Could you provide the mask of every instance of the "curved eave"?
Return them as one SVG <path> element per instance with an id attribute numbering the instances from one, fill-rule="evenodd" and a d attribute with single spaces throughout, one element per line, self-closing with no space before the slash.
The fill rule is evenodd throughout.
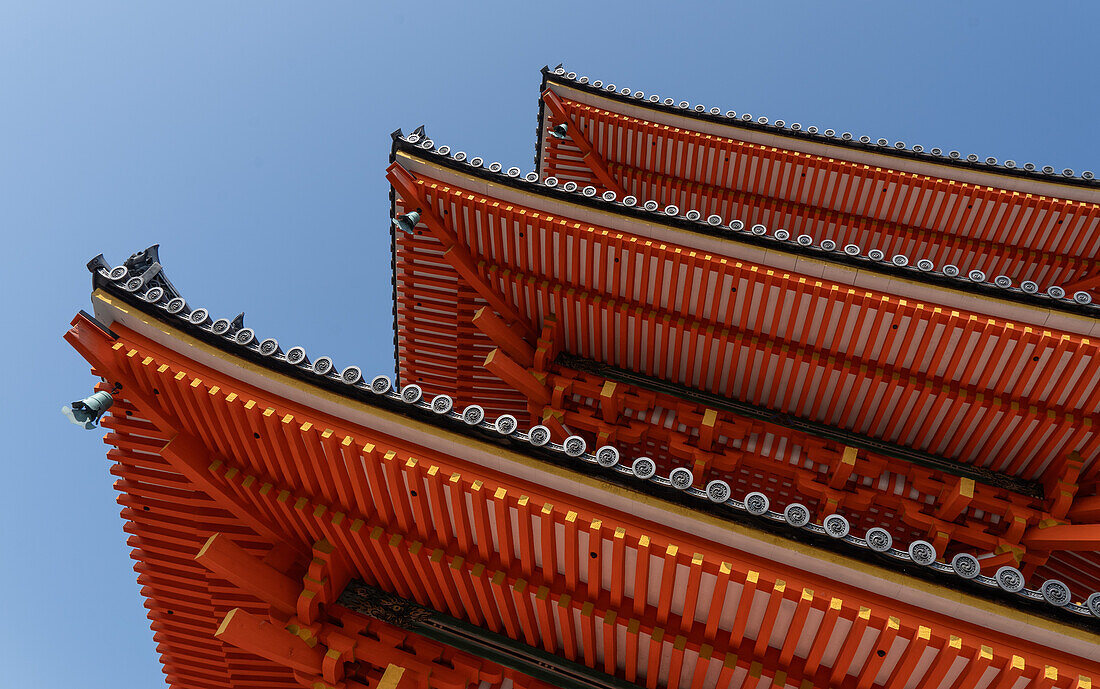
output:
<path id="1" fill-rule="evenodd" d="M 743 516 L 693 495 L 654 483 L 627 478 L 613 469 L 586 467 L 592 473 L 576 470 L 577 461 L 558 451 L 537 448 L 515 437 L 503 437 L 484 428 L 466 425 L 463 421 L 343 383 L 338 376 L 319 375 L 275 357 L 267 356 L 172 314 L 95 272 L 93 302 L 98 326 L 106 329 L 118 324 L 178 354 L 181 359 L 193 361 L 271 394 L 360 426 L 401 438 L 417 438 L 417 443 L 432 450 L 451 454 L 479 466 L 546 486 L 567 495 L 705 538 L 717 545 L 754 553 L 780 563 L 849 583 L 869 592 L 1012 633 L 1025 618 L 1036 629 L 1033 641 L 1088 657 L 1097 647 L 1091 629 L 1094 623 L 1087 612 L 1075 614 L 937 571 L 867 552 L 862 558 L 850 555 L 852 544 L 765 519 Z"/>
<path id="2" fill-rule="evenodd" d="M 1060 175 L 933 155 L 906 149 L 901 149 L 807 132 L 713 113 L 657 103 L 582 83 L 544 67 L 542 71 L 542 90 L 552 86 L 556 93 L 577 101 L 663 124 L 780 148 L 947 179 L 1092 203 L 1100 203 L 1100 180 Z M 543 151 L 542 128 L 540 127 L 538 152 Z"/>
<path id="3" fill-rule="evenodd" d="M 395 132 L 391 161 L 409 164 L 411 173 L 423 164 L 437 171 L 433 176 L 475 189 L 484 189 L 505 200 L 518 200 L 521 193 L 526 202 L 556 215 L 592 222 L 611 229 L 629 229 L 633 233 L 653 239 L 671 241 L 720 256 L 748 260 L 773 269 L 795 272 L 877 290 L 906 298 L 1084 336 L 1100 336 L 1100 304 L 1080 304 L 1068 299 L 1058 299 L 942 275 L 922 272 L 914 267 L 898 267 L 888 262 L 850 256 L 841 251 L 826 251 L 816 246 L 802 246 L 793 240 L 783 241 L 708 225 L 705 221 L 695 221 L 594 198 L 495 172 L 410 144 Z"/>

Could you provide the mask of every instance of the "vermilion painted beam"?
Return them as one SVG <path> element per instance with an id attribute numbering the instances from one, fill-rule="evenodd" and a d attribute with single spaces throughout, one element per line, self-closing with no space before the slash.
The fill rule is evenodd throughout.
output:
<path id="1" fill-rule="evenodd" d="M 1077 497 L 1065 516 L 1073 522 L 1100 523 L 1100 495 L 1095 496 L 1085 497 Z"/>
<path id="2" fill-rule="evenodd" d="M 833 663 L 830 682 L 830 686 L 837 686 L 847 674 L 852 662 L 854 655 L 861 643 L 870 619 L 870 610 L 862 606 L 846 635 L 843 643 Z"/>
<path id="3" fill-rule="evenodd" d="M 989 689 L 1011 689 L 1023 673 L 1025 669 L 1025 663 L 1023 658 L 1017 655 L 1013 655 L 1008 664 L 996 682 L 991 685 Z"/>
<path id="4" fill-rule="evenodd" d="M 899 622 L 897 618 L 889 617 L 886 627 L 880 634 L 871 653 L 857 674 L 858 679 L 856 689 L 870 689 L 891 648 L 899 632 Z"/>
<path id="5" fill-rule="evenodd" d="M 789 664 L 799 641 L 813 601 L 813 592 L 808 589 L 803 589 L 800 598 L 788 627 L 786 636 L 781 647 L 779 661 L 782 666 Z"/>
<path id="6" fill-rule="evenodd" d="M 572 120 L 566 110 L 560 98 L 551 90 L 547 89 L 542 96 L 543 101 L 552 114 L 555 121 L 567 123 L 568 138 L 581 150 L 584 161 L 604 186 L 617 194 L 622 199 L 626 194 L 623 188 L 608 171 L 606 163 L 586 137 L 581 129 L 580 125 Z"/>
<path id="7" fill-rule="evenodd" d="M 296 609 L 297 600 L 302 587 L 300 583 L 271 567 L 261 560 L 250 554 L 221 532 L 211 536 L 195 556 L 195 560 L 211 571 L 260 599 L 268 602 L 275 608 L 287 614 L 293 614 Z"/>
<path id="8" fill-rule="evenodd" d="M 917 627 L 915 638 L 910 639 L 909 645 L 905 647 L 904 653 L 894 668 L 893 676 L 887 680 L 886 689 L 902 689 L 913 675 L 913 671 L 924 655 L 924 650 L 932 638 L 932 630 L 925 626 Z"/>
<path id="9" fill-rule="evenodd" d="M 951 636 L 944 644 L 935 658 L 932 665 L 926 672 L 918 685 L 919 689 L 934 689 L 938 688 L 962 651 L 962 641 L 959 637 Z"/>
<path id="10" fill-rule="evenodd" d="M 313 675 L 321 675 L 324 652 L 316 647 L 311 648 L 306 642 L 269 621 L 260 618 L 238 608 L 234 608 L 225 616 L 215 635 L 217 639 L 236 647 L 290 668 Z"/>
<path id="11" fill-rule="evenodd" d="M 486 357 L 483 363 L 484 367 L 525 395 L 531 402 L 540 407 L 549 404 L 551 397 L 545 386 L 528 370 L 510 358 L 499 349 L 493 349 Z"/>
<path id="12" fill-rule="evenodd" d="M 1064 286 L 1064 289 L 1069 293 L 1080 290 L 1093 290 L 1100 287 L 1100 273 L 1096 273 L 1088 276 Z"/>
<path id="13" fill-rule="evenodd" d="M 486 307 L 481 307 L 475 314 L 471 322 L 492 341 L 518 363 L 527 368 L 531 367 L 534 361 L 535 351 L 523 338 L 519 336 L 498 316 Z"/>
<path id="14" fill-rule="evenodd" d="M 535 340 L 536 335 L 527 323 L 501 295 L 499 291 L 487 284 L 478 269 L 476 264 L 458 242 L 454 232 L 448 229 L 446 223 L 436 212 L 423 190 L 412 175 L 397 163 L 393 163 L 387 169 L 387 178 L 407 204 L 414 205 L 419 208 L 420 219 L 445 248 L 444 257 L 460 274 L 475 291 L 497 312 L 507 318 L 513 326 L 521 330 L 525 339 Z"/>
<path id="15" fill-rule="evenodd" d="M 1046 528 L 1034 528 L 1025 533 L 1022 542 L 1026 547 L 1042 550 L 1062 550 L 1078 552 L 1093 552 L 1100 551 L 1100 524 L 1052 525 Z"/>

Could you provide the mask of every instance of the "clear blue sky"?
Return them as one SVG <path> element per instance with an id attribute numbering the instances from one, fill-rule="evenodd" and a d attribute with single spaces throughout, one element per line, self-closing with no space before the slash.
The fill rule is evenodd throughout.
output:
<path id="1" fill-rule="evenodd" d="M 152 688 L 163 683 L 135 580 L 100 436 L 65 424 L 58 407 L 90 391 L 88 368 L 61 339 L 71 316 L 90 302 L 85 261 L 102 251 L 113 264 L 157 241 L 171 278 L 191 301 L 230 318 L 242 309 L 258 334 L 376 372 L 392 371 L 386 167 L 391 130 L 426 124 L 434 141 L 528 170 L 532 167 L 540 66 L 562 62 L 582 74 L 664 96 L 860 134 L 1100 173 L 1096 39 L 1100 16 L 1094 3 L 932 2 L 629 2 L 504 2 L 481 8 L 474 3 L 136 2 L 129 4 L 0 1 L 0 217 L 8 258 L 2 277 L 7 301 L 3 355 L 8 371 L 2 417 L 5 479 L 0 508 L 0 686 Z"/>

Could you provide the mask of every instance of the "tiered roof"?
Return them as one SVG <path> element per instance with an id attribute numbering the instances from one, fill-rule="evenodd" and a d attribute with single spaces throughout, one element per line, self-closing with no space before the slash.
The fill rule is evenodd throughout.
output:
<path id="1" fill-rule="evenodd" d="M 973 561 L 938 562 L 927 543 L 901 544 L 880 528 L 858 536 L 838 514 L 821 518 L 795 506 L 777 512 L 766 494 L 737 496 L 704 490 L 605 448 L 589 449 L 579 437 L 556 442 L 545 429 L 520 429 L 510 417 L 490 419 L 476 405 L 458 409 L 446 395 L 427 399 L 414 385 L 395 391 L 384 376 L 366 382 L 355 365 L 338 370 L 329 359 L 282 347 L 227 319 L 216 319 L 157 282 L 138 285 L 126 271 L 96 263 L 95 319 L 79 315 L 67 337 L 100 376 L 122 386 L 113 414 L 104 423 L 135 560 L 169 682 L 182 687 L 291 686 L 321 673 L 325 647 L 349 680 L 379 682 L 379 659 L 423 643 L 378 621 L 379 610 L 357 617 L 355 595 L 328 599 L 329 616 L 287 624 L 298 638 L 321 645 L 314 661 L 269 645 L 264 615 L 286 620 L 286 610 L 304 608 L 251 581 L 220 572 L 210 532 L 270 568 L 298 575 L 301 553 L 313 551 L 314 564 L 335 551 L 348 560 L 347 570 L 370 585 L 486 630 L 484 643 L 525 643 L 620 677 L 702 687 L 751 675 L 798 687 L 835 677 L 885 687 L 894 676 L 953 677 L 957 660 L 970 659 L 995 678 L 1046 677 L 1060 687 L 1083 687 L 1096 648 L 1091 620 L 1100 615 L 1100 595 L 1078 605 L 1056 583 L 1031 591 L 1008 571 L 992 578 L 976 574 Z M 460 666 L 470 681 L 500 681 L 501 668 L 479 662 L 431 664 L 417 650 L 415 671 L 442 676 Z M 350 629 L 375 655 L 337 651 Z M 510 671 L 518 685 L 544 687 Z M 907 574 L 890 576 L 890 562 Z M 959 587 L 973 594 L 960 603 Z"/>
<path id="2" fill-rule="evenodd" d="M 537 172 L 526 174 L 434 144 L 423 131 L 395 135 L 390 178 L 394 217 L 416 210 L 414 230 L 393 232 L 397 380 L 261 338 L 243 323 L 189 303 L 166 278 L 155 246 L 116 266 L 93 259 L 95 317 L 78 315 L 67 338 L 109 384 L 123 386 L 105 428 L 139 574 L 169 680 L 180 686 L 406 687 L 388 656 L 430 687 L 496 686 L 723 686 L 753 676 L 777 686 L 894 687 L 920 676 L 924 685 L 1087 687 L 1096 667 L 1100 587 L 1099 305 L 1091 303 L 1100 210 L 1093 175 L 1058 175 L 865 142 L 669 103 L 544 69 Z M 541 134 L 565 123 L 564 139 Z"/>
<path id="3" fill-rule="evenodd" d="M 600 197 L 555 179 L 521 178 L 414 136 L 396 138 L 390 177 L 396 190 L 395 213 L 420 209 L 422 229 L 394 238 L 399 379 L 449 391 L 498 413 L 526 407 L 530 420 L 558 421 L 593 442 L 609 441 L 657 460 L 666 471 L 682 463 L 695 468 L 700 486 L 713 478 L 750 489 L 777 488 L 790 502 L 834 501 L 818 480 L 805 483 L 804 467 L 830 474 L 847 446 L 869 449 L 864 462 L 834 488 L 864 494 L 848 504 L 874 504 L 884 520 L 914 533 L 942 534 L 939 551 L 999 554 L 998 564 L 1024 564 L 1029 577 L 1060 577 L 1088 589 L 1100 584 L 1093 540 L 1041 542 L 1038 525 L 1069 514 L 1051 511 L 1050 476 L 1067 477 L 1066 458 L 1080 456 L 1082 483 L 1095 484 L 1100 434 L 1093 429 L 1099 403 L 1095 305 L 960 279 L 929 279 L 917 268 L 834 252 L 740 222 L 673 215 L 680 209 L 646 211 L 629 198 Z M 475 316 L 482 306 L 501 314 L 519 332 L 543 332 L 551 320 L 561 341 L 540 357 L 516 349 L 500 331 L 482 328 Z M 960 485 L 956 476 L 977 481 L 979 498 L 965 513 L 973 529 L 955 528 L 960 512 L 935 506 Z M 648 392 L 642 400 L 622 387 L 610 418 L 596 393 L 610 378 Z M 710 421 L 730 430 L 700 444 L 699 420 L 721 406 L 739 411 Z M 657 402 L 653 392 L 670 393 L 679 400 Z M 1032 549 L 1033 559 L 1019 560 L 1020 546 Z M 1016 532 L 1017 516 L 1032 532 Z M 882 497 L 887 484 L 898 498 Z"/>

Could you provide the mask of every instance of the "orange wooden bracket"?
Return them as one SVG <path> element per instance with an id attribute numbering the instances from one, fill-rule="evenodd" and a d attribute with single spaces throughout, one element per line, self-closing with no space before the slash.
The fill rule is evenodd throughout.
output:
<path id="1" fill-rule="evenodd" d="M 546 406 L 542 411 L 540 419 L 542 424 L 550 428 L 552 432 L 560 437 L 565 438 L 572 434 L 563 421 L 565 415 L 560 411 Z"/>
<path id="2" fill-rule="evenodd" d="M 1041 525 L 1029 529 L 1022 538 L 1022 543 L 1029 548 L 1040 550 L 1058 550 L 1080 552 L 1093 552 L 1100 551 L 1100 524 L 1054 524 L 1045 528 Z"/>
<path id="3" fill-rule="evenodd" d="M 698 444 L 699 448 L 706 451 L 710 451 L 714 449 L 714 442 L 716 439 L 716 433 L 717 411 L 709 408 L 704 411 L 703 417 L 699 425 L 699 431 Z"/>
<path id="4" fill-rule="evenodd" d="M 308 575 L 315 580 L 325 582 L 324 590 L 324 602 L 328 603 L 335 600 L 351 580 L 353 572 L 348 562 L 338 550 L 328 540 L 321 540 L 314 544 L 313 549 L 314 558 L 309 566 Z"/>
<path id="5" fill-rule="evenodd" d="M 223 642 L 303 673 L 314 675 L 321 675 L 323 670 L 324 652 L 320 647 L 310 647 L 304 640 L 273 623 L 235 607 L 224 618 L 214 636 Z"/>
<path id="6" fill-rule="evenodd" d="M 922 512 L 919 504 L 910 501 L 901 504 L 902 516 L 906 522 L 913 527 L 923 529 L 933 539 L 938 539 L 942 546 L 937 546 L 937 551 L 941 553 L 946 544 L 943 539 L 963 541 L 968 545 L 973 546 L 986 550 L 993 550 L 1001 540 L 997 537 L 988 533 L 983 529 L 970 526 L 958 526 L 937 516 Z"/>
<path id="7" fill-rule="evenodd" d="M 487 307 L 482 307 L 475 314 L 471 322 L 497 346 L 518 363 L 529 369 L 533 364 L 535 357 L 535 350 L 499 317 Z"/>
<path id="8" fill-rule="evenodd" d="M 446 224 L 431 205 L 415 177 L 396 162 L 387 167 L 387 179 L 405 202 L 416 206 L 420 213 L 420 220 L 445 248 L 444 257 L 477 293 L 483 299 L 496 311 L 522 331 L 525 339 L 534 340 L 534 333 L 529 325 L 503 297 L 500 292 L 486 282 L 473 258 L 459 245 L 457 236 L 447 228 Z"/>
<path id="9" fill-rule="evenodd" d="M 585 136 L 578 125 L 569 116 L 560 98 L 548 88 L 541 97 L 551 113 L 554 119 L 560 122 L 568 122 L 568 135 L 570 140 L 580 149 L 585 162 L 600 181 L 606 188 L 614 192 L 621 198 L 626 195 L 624 189 L 614 178 L 609 171 L 605 162 Z"/>
<path id="10" fill-rule="evenodd" d="M 957 481 L 943 489 L 940 494 L 936 513 L 937 517 L 946 521 L 953 521 L 965 510 L 974 496 L 974 490 L 975 484 L 974 480 L 966 477 L 960 477 Z"/>
<path id="11" fill-rule="evenodd" d="M 552 315 L 546 315 L 543 319 L 543 325 L 537 341 L 537 347 L 534 360 L 534 368 L 539 371 L 548 371 L 552 363 L 564 346 L 564 337 L 563 330 L 557 318 Z"/>
<path id="12" fill-rule="evenodd" d="M 837 489 L 841 489 L 845 487 L 855 468 L 857 455 L 857 448 L 845 447 L 843 451 L 839 462 L 834 463 L 832 471 L 828 479 L 828 484 L 830 488 Z"/>
<path id="13" fill-rule="evenodd" d="M 1056 461 L 1046 470 L 1041 478 L 1045 489 L 1049 511 L 1052 517 L 1059 518 L 1065 517 L 1074 506 L 1075 498 L 1080 489 L 1079 480 L 1084 461 L 1079 453 L 1073 452 Z M 1073 521 L 1100 521 L 1096 519 L 1084 519 L 1078 518 Z"/>
<path id="14" fill-rule="evenodd" d="M 612 381 L 605 381 L 599 394 L 599 407 L 601 416 L 603 420 L 609 423 L 616 423 L 621 412 L 621 401 L 619 397 L 616 393 L 616 383 Z"/>
<path id="15" fill-rule="evenodd" d="M 509 357 L 499 349 L 493 349 L 486 357 L 483 365 L 491 372 L 525 395 L 530 401 L 540 406 L 544 406 L 550 402 L 552 396 L 543 383 L 536 379 L 530 371 Z"/>
<path id="16" fill-rule="evenodd" d="M 803 493 L 819 498 L 829 504 L 832 510 L 838 510 L 842 507 L 854 510 L 865 510 L 873 503 L 876 496 L 876 491 L 859 487 L 840 489 L 832 488 L 825 482 L 817 479 L 813 474 L 800 473 L 796 477 L 797 486 Z M 844 466 L 842 462 L 836 466 Z"/>
<path id="17" fill-rule="evenodd" d="M 194 559 L 212 572 L 284 613 L 293 615 L 301 587 L 295 580 L 276 570 L 243 549 L 224 534 L 216 533 L 210 537 L 196 555 Z"/>

